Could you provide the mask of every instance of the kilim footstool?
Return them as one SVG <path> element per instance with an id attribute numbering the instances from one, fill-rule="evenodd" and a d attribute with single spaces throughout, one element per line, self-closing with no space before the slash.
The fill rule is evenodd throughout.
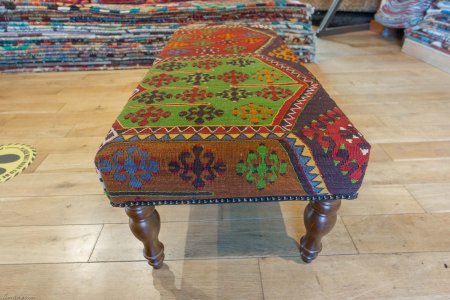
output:
<path id="1" fill-rule="evenodd" d="M 256 26 L 219 25 L 200 28 L 184 28 L 177 31 L 133 93 L 127 104 L 114 123 L 96 156 L 95 163 L 106 194 L 114 207 L 124 207 L 130 219 L 130 227 L 135 236 L 144 243 L 144 256 L 154 268 L 162 267 L 165 248 L 158 238 L 161 221 L 155 205 L 229 203 L 298 200 L 309 201 L 304 216 L 306 231 L 300 242 L 301 257 L 306 262 L 313 260 L 321 250 L 321 240 L 334 226 L 341 199 L 355 199 L 368 163 L 370 146 L 328 95 L 310 72 L 300 64 L 296 56 L 272 30 Z"/>

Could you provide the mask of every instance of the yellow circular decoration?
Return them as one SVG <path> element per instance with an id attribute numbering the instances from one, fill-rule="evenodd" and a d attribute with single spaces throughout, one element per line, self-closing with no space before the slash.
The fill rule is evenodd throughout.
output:
<path id="1" fill-rule="evenodd" d="M 4 182 L 21 173 L 25 169 L 29 166 L 34 159 L 36 155 L 36 150 L 32 147 L 27 145 L 21 144 L 9 144 L 5 145 L 0 145 L 0 183 L 4 183 Z"/>

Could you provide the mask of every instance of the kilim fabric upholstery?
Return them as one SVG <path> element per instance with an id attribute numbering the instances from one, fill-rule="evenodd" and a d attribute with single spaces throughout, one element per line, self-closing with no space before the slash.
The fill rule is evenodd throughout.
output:
<path id="1" fill-rule="evenodd" d="M 95 163 L 106 193 L 113 206 L 123 207 L 130 218 L 130 230 L 144 244 L 144 256 L 153 268 L 161 268 L 164 258 L 164 245 L 159 241 L 160 219 L 154 205 L 252 202 L 294 200 L 309 200 L 304 216 L 306 232 L 300 241 L 300 253 L 303 260 L 309 262 L 316 258 L 322 247 L 321 239 L 333 228 L 341 200 L 355 198 L 364 176 L 369 156 L 370 146 L 328 95 L 310 72 L 300 64 L 298 58 L 274 32 L 263 27 L 250 27 L 239 25 L 218 25 L 198 28 L 188 27 L 178 30 L 161 53 L 159 58 L 136 88 L 128 102 L 117 118 L 96 156 Z"/>
<path id="2" fill-rule="evenodd" d="M 160 54 L 160 58 L 138 85 L 112 127 L 96 157 L 95 162 L 107 194 L 113 206 L 242 202 L 259 201 L 351 199 L 356 197 L 367 166 L 370 146 L 329 96 L 311 73 L 299 63 L 298 59 L 275 33 L 265 28 L 256 28 L 227 25 L 178 30 L 164 50 Z"/>

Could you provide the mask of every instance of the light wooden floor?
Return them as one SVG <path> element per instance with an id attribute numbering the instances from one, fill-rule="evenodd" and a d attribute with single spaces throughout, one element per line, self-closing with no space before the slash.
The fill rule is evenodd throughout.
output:
<path id="1" fill-rule="evenodd" d="M 0 186 L 0 296 L 31 296 L 39 299 L 369 299 L 450 299 L 450 76 L 437 69 L 400 53 L 400 46 L 368 32 L 329 37 L 318 41 L 319 65 L 308 65 L 328 91 L 373 145 L 373 152 L 362 192 L 359 200 L 344 203 L 334 230 L 325 240 L 323 254 L 310 265 L 302 264 L 295 245 L 304 232 L 302 213 L 305 204 L 300 202 L 245 205 L 159 207 L 163 222 L 160 238 L 166 244 L 166 265 L 162 270 L 152 271 L 143 260 L 140 243 L 129 232 L 126 214 L 120 209 L 110 207 L 103 194 L 93 168 L 93 158 L 98 145 L 145 70 L 5 75 L 0 75 L 0 144 L 20 142 L 37 146 L 38 158 L 25 173 Z"/>

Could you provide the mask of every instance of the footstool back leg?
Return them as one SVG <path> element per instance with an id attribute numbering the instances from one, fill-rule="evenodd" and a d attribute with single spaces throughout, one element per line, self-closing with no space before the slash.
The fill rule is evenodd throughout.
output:
<path id="1" fill-rule="evenodd" d="M 160 229 L 160 217 L 154 206 L 131 206 L 124 209 L 129 217 L 129 225 L 132 232 L 144 245 L 144 251 L 143 249 L 144 256 L 148 261 L 148 263 L 156 269 L 162 268 L 164 257 L 164 245 L 159 241 L 158 237 Z"/>
<path id="2" fill-rule="evenodd" d="M 306 234 L 300 239 L 300 249 L 301 257 L 304 262 L 308 263 L 315 259 L 322 249 L 322 243 L 321 241 L 324 236 L 331 231 L 335 224 L 337 219 L 337 212 L 341 204 L 341 200 L 334 200 L 330 201 L 317 201 L 311 202 L 306 206 L 304 214 L 304 221 L 306 229 Z"/>

